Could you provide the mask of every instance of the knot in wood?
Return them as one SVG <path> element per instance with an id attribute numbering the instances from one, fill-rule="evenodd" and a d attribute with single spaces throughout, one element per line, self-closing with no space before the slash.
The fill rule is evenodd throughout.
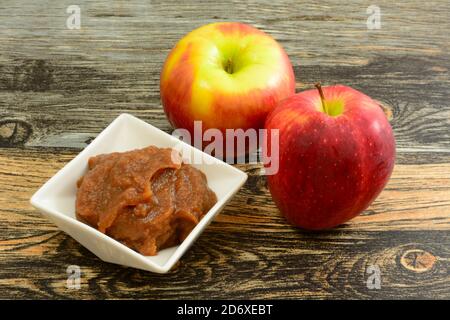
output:
<path id="1" fill-rule="evenodd" d="M 4 120 L 0 120 L 0 147 L 10 147 L 23 145 L 29 138 L 32 132 L 31 125 L 22 120 L 6 119 Z"/>
<path id="2" fill-rule="evenodd" d="M 418 273 L 426 272 L 432 269 L 437 259 L 434 255 L 426 251 L 419 249 L 413 249 L 405 251 L 400 260 L 401 265 L 408 270 Z"/>

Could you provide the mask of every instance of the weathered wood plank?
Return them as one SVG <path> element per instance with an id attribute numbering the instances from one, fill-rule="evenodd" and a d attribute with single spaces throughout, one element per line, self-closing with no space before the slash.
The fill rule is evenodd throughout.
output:
<path id="1" fill-rule="evenodd" d="M 344 229 L 377 231 L 390 230 L 450 230 L 450 163 L 440 164 L 414 165 L 397 165 L 387 186 L 380 196 L 364 214 L 348 223 Z M 9 187 L 0 189 L 1 194 L 0 201 L 1 213 L 3 220 L 13 222 L 17 220 L 17 215 L 23 212 L 33 212 L 29 204 L 29 198 L 42 184 L 76 154 L 72 152 L 61 152 L 53 151 L 50 156 L 47 151 L 37 150 L 31 152 L 22 150 L 5 148 L 0 150 L 0 185 Z M 224 229 L 235 228 L 251 230 L 265 229 L 282 230 L 290 230 L 271 199 L 270 194 L 266 186 L 265 177 L 260 175 L 261 165 L 238 165 L 250 175 L 248 181 L 219 217 L 217 221 L 221 223 Z M 40 221 L 39 215 L 31 214 L 27 218 Z"/>
<path id="2" fill-rule="evenodd" d="M 26 83 L 39 83 L 43 80 L 31 75 L 9 74 L 5 67 L 0 67 L 0 78 L 7 79 L 3 82 L 15 82 L 15 78 L 24 79 L 19 83 L 27 87 L 20 89 L 13 88 L 0 92 L 0 116 L 4 119 L 0 124 L 0 128 L 8 122 L 19 121 L 21 126 L 28 126 L 31 133 L 15 143 L 30 146 L 82 147 L 115 117 L 122 112 L 131 112 L 167 132 L 172 131 L 159 103 L 159 93 L 155 92 L 148 95 L 146 86 L 137 86 L 125 77 L 138 77 L 136 74 L 99 74 L 93 69 L 76 68 L 70 71 L 77 75 L 73 83 L 67 84 L 71 77 L 69 66 L 48 65 L 44 60 L 23 62 L 12 70 L 36 68 L 52 69 L 53 78 L 49 89 L 42 92 L 29 90 Z M 392 122 L 397 140 L 398 152 L 419 152 L 430 151 L 450 153 L 450 109 L 446 101 L 450 91 L 448 82 L 441 82 L 441 72 L 408 67 L 410 65 L 416 66 L 426 65 L 428 60 L 405 58 L 395 59 L 384 57 L 360 67 L 323 67 L 313 66 L 296 68 L 297 80 L 307 79 L 307 83 L 299 82 L 299 88 L 303 89 L 311 87 L 312 83 L 321 79 L 328 83 L 344 83 L 362 90 L 392 110 Z M 419 82 L 408 83 L 410 80 L 402 80 L 405 76 L 421 78 Z M 81 81 L 84 82 L 79 89 L 72 89 Z M 443 65 L 436 62 L 427 67 Z M 6 131 L 2 140 L 6 140 L 8 136 Z M 152 89 L 156 91 L 159 85 L 155 84 Z M 35 74 L 49 73 L 41 70 Z M 140 73 L 141 78 L 150 76 Z M 9 143 L 0 141 L 4 147 Z M 391 74 L 393 79 L 385 81 Z M 89 87 L 82 90 L 82 86 Z"/>
<path id="3" fill-rule="evenodd" d="M 450 237 L 450 165 L 449 44 L 448 37 L 450 4 L 446 1 L 409 1 L 401 4 L 385 0 L 376 1 L 382 13 L 381 30 L 368 30 L 366 8 L 373 3 L 359 0 L 347 5 L 331 0 L 314 3 L 310 1 L 212 1 L 78 0 L 82 15 L 82 30 L 66 29 L 67 8 L 73 1 L 1 0 L 0 9 L 0 298 L 365 298 L 450 298 Z M 170 127 L 162 111 L 159 96 L 159 73 L 166 55 L 179 38 L 192 29 L 208 22 L 237 20 L 252 24 L 270 33 L 284 46 L 294 65 L 298 90 L 304 90 L 319 80 L 326 84 L 343 83 L 364 91 L 390 110 L 397 143 L 397 164 L 390 183 L 373 205 L 361 216 L 333 231 L 317 233 L 302 232 L 287 225 L 272 202 L 258 165 L 239 166 L 251 175 L 245 186 L 211 225 L 171 273 L 161 276 L 104 263 L 39 215 L 28 203 L 31 194 L 86 145 L 121 112 L 129 112 L 168 132 Z M 79 264 L 83 273 L 81 291 L 66 290 L 66 266 Z M 376 264 L 381 270 L 382 286 L 381 290 L 368 290 L 366 269 Z"/>
<path id="4" fill-rule="evenodd" d="M 343 83 L 358 88 L 392 108 L 394 116 L 393 120 L 399 151 L 432 151 L 450 152 L 450 109 L 446 101 L 450 92 L 448 74 L 449 65 L 447 28 L 431 27 L 440 23 L 447 25 L 446 4 L 441 2 L 412 3 L 408 6 L 397 6 L 383 0 L 379 4 L 383 17 L 381 30 L 369 31 L 365 25 L 367 4 L 363 2 L 350 7 L 331 2 L 319 6 L 286 1 L 274 5 L 269 2 L 199 3 L 182 2 L 150 3 L 135 0 L 111 3 L 107 1 L 79 1 L 82 12 L 82 30 L 68 30 L 65 25 L 67 3 L 51 1 L 48 5 L 29 1 L 21 7 L 8 1 L 2 6 L 0 24 L 0 58 L 0 118 L 24 120 L 33 132 L 24 143 L 29 146 L 69 146 L 81 148 L 89 138 L 121 112 L 132 111 L 163 130 L 170 131 L 170 127 L 161 109 L 159 97 L 159 73 L 166 55 L 180 37 L 201 24 L 218 20 L 239 20 L 251 23 L 270 33 L 284 45 L 295 67 L 299 90 L 309 87 L 319 79 L 326 84 Z M 197 19 L 189 19 L 193 13 Z"/>
<path id="5" fill-rule="evenodd" d="M 246 298 L 250 299 L 265 298 L 387 298 L 391 299 L 408 298 L 449 298 L 448 281 L 449 283 L 450 240 L 448 232 L 345 232 L 335 231 L 316 234 L 306 234 L 295 232 L 280 232 L 275 235 L 259 231 L 233 230 L 225 231 L 214 223 L 170 273 L 161 275 L 118 266 L 102 262 L 72 239 L 56 231 L 21 239 L 24 243 L 31 241 L 28 245 L 15 248 L 12 242 L 7 250 L 2 244 L 0 251 L 0 298 L 130 298 L 177 299 Z M 66 286 L 67 277 L 66 268 L 70 265 L 77 265 L 82 269 L 81 290 L 69 290 Z M 368 266 L 378 266 L 381 277 L 381 288 L 377 290 L 367 288 Z"/>

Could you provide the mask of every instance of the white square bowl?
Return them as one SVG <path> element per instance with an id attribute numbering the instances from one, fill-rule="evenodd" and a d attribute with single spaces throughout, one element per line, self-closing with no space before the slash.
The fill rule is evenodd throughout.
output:
<path id="1" fill-rule="evenodd" d="M 86 148 L 43 185 L 32 197 L 30 202 L 33 206 L 41 211 L 43 215 L 97 256 L 104 261 L 159 273 L 165 273 L 169 271 L 232 197 L 237 192 L 247 179 L 247 175 L 243 172 L 222 161 L 210 156 L 151 125 L 128 114 L 122 114 L 117 118 L 90 143 Z M 151 145 L 159 147 L 174 147 L 178 145 L 183 144 L 183 150 L 189 150 L 192 155 L 209 160 L 200 164 L 192 164 L 197 168 L 205 173 L 210 188 L 216 193 L 218 201 L 202 219 L 189 235 L 180 245 L 162 250 L 155 256 L 145 256 L 131 249 L 119 242 L 84 223 L 77 220 L 75 215 L 76 185 L 77 180 L 86 173 L 89 158 L 95 155 L 114 152 L 121 152 L 145 147 Z"/>

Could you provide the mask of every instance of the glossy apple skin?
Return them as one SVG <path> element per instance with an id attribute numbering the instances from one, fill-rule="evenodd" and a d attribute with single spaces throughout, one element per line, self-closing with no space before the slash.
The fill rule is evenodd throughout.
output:
<path id="1" fill-rule="evenodd" d="M 317 230 L 333 228 L 355 217 L 368 207 L 384 188 L 393 170 L 395 159 L 395 142 L 392 129 L 380 106 L 369 97 L 358 91 L 342 85 L 323 88 L 324 95 L 327 100 L 342 101 L 344 108 L 343 113 L 334 117 L 322 112 L 322 106 L 318 90 L 314 89 L 297 94 L 283 101 L 268 117 L 264 126 L 269 129 L 279 128 L 279 172 L 268 177 L 268 186 L 275 202 L 281 212 L 291 224 L 304 229 Z M 273 147 L 268 140 L 268 152 Z"/>
<path id="2" fill-rule="evenodd" d="M 160 79 L 160 89 L 163 108 L 172 126 L 176 128 L 187 128 L 193 136 L 193 120 L 202 120 L 203 131 L 210 128 L 216 128 L 224 132 L 226 128 L 235 129 L 262 128 L 269 112 L 273 110 L 279 101 L 295 93 L 295 79 L 293 69 L 289 59 L 282 47 L 271 37 L 265 33 L 246 24 L 232 22 L 208 24 L 192 31 L 179 41 L 169 54 L 164 64 Z M 229 60 L 234 65 L 232 75 L 224 69 Z"/>

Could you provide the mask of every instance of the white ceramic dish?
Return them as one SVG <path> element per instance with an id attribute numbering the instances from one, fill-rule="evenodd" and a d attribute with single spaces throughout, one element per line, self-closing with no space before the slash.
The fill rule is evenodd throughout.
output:
<path id="1" fill-rule="evenodd" d="M 117 118 L 103 131 L 79 154 L 42 186 L 32 197 L 30 202 L 33 206 L 41 211 L 43 215 L 101 259 L 105 261 L 159 273 L 165 273 L 169 271 L 231 198 L 240 188 L 247 179 L 247 175 L 243 172 L 182 142 L 176 138 L 160 130 L 145 122 L 127 114 L 122 114 Z M 178 246 L 162 250 L 155 256 L 144 256 L 110 237 L 87 225 L 77 220 L 75 216 L 76 182 L 86 171 L 89 157 L 100 154 L 126 151 L 153 145 L 160 147 L 174 147 L 180 143 L 194 155 L 206 158 L 208 163 L 192 164 L 207 175 L 208 184 L 218 197 L 218 201 L 202 219 L 185 240 Z"/>

